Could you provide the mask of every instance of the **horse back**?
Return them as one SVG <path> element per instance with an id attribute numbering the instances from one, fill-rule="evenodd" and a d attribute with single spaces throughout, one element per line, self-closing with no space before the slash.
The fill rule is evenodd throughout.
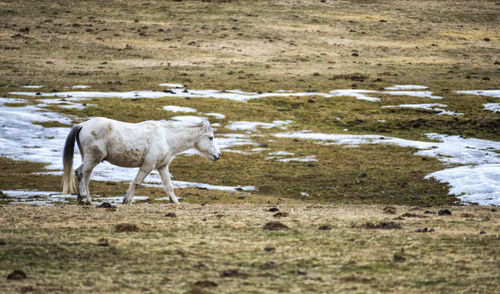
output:
<path id="1" fill-rule="evenodd" d="M 141 165 L 154 147 L 154 143 L 158 141 L 161 137 L 161 129 L 157 123 L 153 121 L 149 121 L 138 123 L 130 123 L 104 118 L 94 118 L 84 123 L 80 135 L 81 142 L 84 149 L 98 150 L 103 153 L 104 159 L 116 165 L 128 167 L 135 167 Z"/>

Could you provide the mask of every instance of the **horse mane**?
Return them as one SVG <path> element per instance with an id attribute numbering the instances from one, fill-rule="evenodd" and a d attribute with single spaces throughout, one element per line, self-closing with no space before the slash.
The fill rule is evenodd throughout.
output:
<path id="1" fill-rule="evenodd" d="M 208 120 L 203 120 L 197 123 L 191 123 L 183 121 L 169 120 L 161 120 L 160 122 L 167 125 L 176 126 L 186 127 L 193 128 L 198 128 L 202 127 L 205 121 L 208 122 Z"/>

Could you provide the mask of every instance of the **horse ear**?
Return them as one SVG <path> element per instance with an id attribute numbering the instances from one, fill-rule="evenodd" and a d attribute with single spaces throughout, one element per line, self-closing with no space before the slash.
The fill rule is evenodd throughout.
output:
<path id="1" fill-rule="evenodd" d="M 201 124 L 201 127 L 206 130 L 208 130 L 206 131 L 210 130 L 211 126 L 210 128 L 210 122 L 207 120 L 203 120 Z"/>

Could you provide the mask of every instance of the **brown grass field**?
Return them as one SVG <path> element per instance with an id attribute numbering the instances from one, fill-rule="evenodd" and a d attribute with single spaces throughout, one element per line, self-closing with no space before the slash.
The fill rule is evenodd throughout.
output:
<path id="1" fill-rule="evenodd" d="M 264 154 L 224 153 L 222 159 L 214 164 L 200 157 L 179 156 L 170 167 L 177 180 L 232 186 L 254 185 L 257 192 L 233 193 L 191 188 L 175 190 L 189 204 L 171 205 L 155 199 L 165 196 L 160 188 L 141 187 L 136 194 L 149 196 L 148 200 L 114 209 L 78 206 L 72 198 L 69 204 L 52 206 L 11 205 L 12 199 L 0 194 L 0 293 L 137 293 L 378 293 L 500 293 L 499 217 L 497 207 L 463 206 L 444 183 L 424 179 L 424 175 L 450 167 L 432 157 L 414 156 L 415 149 L 376 144 L 353 148 L 315 144 L 308 140 L 277 138 L 272 136 L 278 129 L 259 129 L 253 141 L 271 151 L 287 151 L 302 157 L 315 155 L 318 162 L 281 162 L 264 159 Z M 498 98 L 458 94 L 454 91 L 500 89 L 500 5 L 499 1 L 287 0 L 270 1 L 214 0 L 22 1 L 0 1 L 0 97 L 19 97 L 8 93 L 18 91 L 58 92 L 74 85 L 89 85 L 92 91 L 166 90 L 159 83 L 181 83 L 189 89 L 242 90 L 260 92 L 283 90 L 322 92 L 338 89 L 378 90 L 398 84 L 424 85 L 444 99 L 430 102 L 417 97 L 376 94 L 382 101 L 375 103 L 349 97 L 325 98 L 320 96 L 255 99 L 245 103 L 218 99 L 145 99 L 93 98 L 83 110 L 44 106 L 48 110 L 70 116 L 75 124 L 98 115 L 130 122 L 167 119 L 179 114 L 161 110 L 164 105 L 188 106 L 203 112 L 223 113 L 227 117 L 210 121 L 224 125 L 234 121 L 256 121 L 293 120 L 287 130 L 356 134 L 375 134 L 415 140 L 430 140 L 424 135 L 429 132 L 500 141 L 500 115 L 483 109 L 483 104 L 498 102 Z M 45 164 L 0 158 L 0 191 L 22 189 L 59 192 L 60 176 L 33 174 L 44 171 Z M 413 103 L 442 103 L 463 116 L 441 116 L 426 110 L 384 108 L 380 106 Z M 127 183 L 91 181 L 91 193 L 103 196 L 120 196 L 127 188 Z M 264 224 L 278 220 L 289 228 L 276 231 L 263 230 Z M 16 280 L 7 278 L 15 269 L 25 272 L 26 278 Z M 41 105 L 37 97 L 24 97 L 27 105 Z M 68 125 L 50 121 L 38 123 L 48 128 Z M 43 85 L 42 90 L 26 90 L 24 85 Z M 236 132 L 220 127 L 215 136 Z M 125 224 L 124 228 L 135 232 L 116 232 L 116 225 Z M 286 216 L 274 217 L 271 208 L 276 207 Z M 452 216 L 436 215 L 442 209 L 450 209 Z M 248 152 L 256 146 L 241 146 L 238 150 Z M 326 223 L 331 229 L 318 229 Z M 166 217 L 172 211 L 177 217 Z"/>

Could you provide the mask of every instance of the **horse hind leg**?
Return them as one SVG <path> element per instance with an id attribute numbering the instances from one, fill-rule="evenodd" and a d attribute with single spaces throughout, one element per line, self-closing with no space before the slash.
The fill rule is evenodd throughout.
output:
<path id="1" fill-rule="evenodd" d="M 77 179 L 80 174 L 78 182 L 78 189 L 79 199 L 80 203 L 88 205 L 92 204 L 92 200 L 90 195 L 89 186 L 90 177 L 93 169 L 105 158 L 105 155 L 96 145 L 85 152 L 85 156 L 82 165 L 78 168 Z"/>
<path id="2" fill-rule="evenodd" d="M 83 186 L 81 183 L 81 182 L 83 178 L 83 174 L 82 170 L 83 168 L 83 164 L 82 164 L 74 171 L 77 182 L 77 199 L 80 203 L 82 200 L 82 194 L 80 188 L 80 187 L 84 187 Z"/>

